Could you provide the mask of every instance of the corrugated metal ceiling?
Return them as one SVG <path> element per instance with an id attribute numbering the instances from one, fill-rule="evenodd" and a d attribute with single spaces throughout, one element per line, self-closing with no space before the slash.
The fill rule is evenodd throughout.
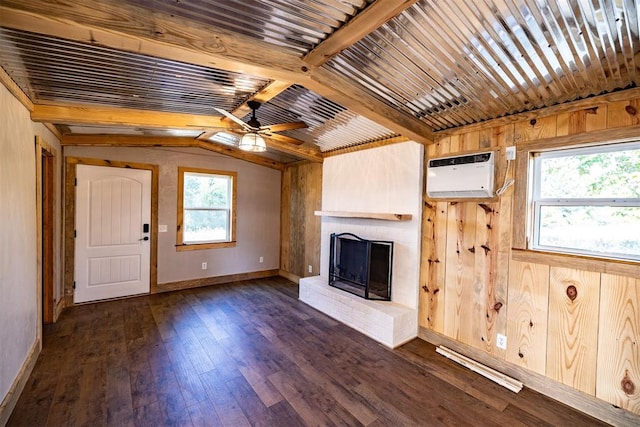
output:
<path id="1" fill-rule="evenodd" d="M 387 104 L 420 118 L 435 129 L 446 129 L 627 87 L 637 84 L 640 47 L 638 4 L 634 1 L 580 0 L 576 1 L 520 0 L 499 0 L 434 2 L 424 0 L 417 3 L 332 59 L 325 67 L 366 88 Z"/>
<path id="2" fill-rule="evenodd" d="M 48 101 L 82 103 L 115 107 L 209 115 L 215 115 L 215 107 L 232 110 L 242 103 L 251 95 L 267 84 L 269 80 L 243 74 L 161 59 L 98 46 L 4 28 L 0 28 L 0 62 L 9 75 L 34 102 L 41 103 Z"/>
<path id="3" fill-rule="evenodd" d="M 302 55 L 320 42 L 370 3 L 372 0 L 256 0 L 252 1 L 238 0 L 161 1 L 157 0 L 132 0 L 127 2 L 150 10 L 163 12 L 241 34 L 267 42 L 285 51 Z"/>
<path id="4" fill-rule="evenodd" d="M 345 108 L 298 85 L 293 85 L 256 111 L 261 124 L 266 125 L 285 122 L 304 121 L 309 128 L 280 132 L 285 135 L 318 145 L 322 151 L 354 145 L 367 141 L 372 141 L 396 136 L 395 133 L 365 118 L 350 111 Z M 250 116 L 246 116 L 243 120 L 247 121 Z"/>
<path id="5" fill-rule="evenodd" d="M 637 0 L 456 0 L 448 1 L 420 0 L 321 66 L 327 71 L 356 85 L 387 105 L 420 120 L 433 130 L 442 130 L 634 86 L 639 82 L 640 50 L 639 24 L 640 16 Z M 269 83 L 269 79 L 200 66 L 0 27 L 0 64 L 34 102 L 67 102 L 185 113 L 215 115 L 214 107 L 232 111 Z M 130 0 L 122 2 L 152 13 L 169 15 L 269 43 L 278 51 L 302 57 L 371 4 L 374 0 L 255 0 L 196 0 L 184 1 Z M 295 84 L 258 109 L 258 117 L 263 124 L 303 120 L 309 127 L 282 133 L 318 146 L 324 151 L 393 136 L 397 134 L 303 87 Z"/>

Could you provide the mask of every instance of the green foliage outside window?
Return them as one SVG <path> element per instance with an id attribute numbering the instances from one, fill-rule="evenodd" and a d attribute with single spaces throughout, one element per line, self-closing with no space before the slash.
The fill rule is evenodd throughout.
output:
<path id="1" fill-rule="evenodd" d="M 534 247 L 617 258 L 640 259 L 640 145 L 619 144 L 614 146 L 548 153 L 536 159 L 534 198 L 534 210 L 537 217 L 534 234 Z"/>
<path id="2" fill-rule="evenodd" d="M 184 209 L 184 235 L 183 239 L 185 243 L 202 242 L 230 241 L 230 227 L 232 188 L 233 182 L 231 176 L 199 173 L 184 173 L 183 203 Z"/>

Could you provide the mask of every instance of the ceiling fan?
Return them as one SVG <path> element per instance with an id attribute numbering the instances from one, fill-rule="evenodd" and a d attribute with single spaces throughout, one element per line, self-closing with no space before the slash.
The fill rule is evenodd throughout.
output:
<path id="1" fill-rule="evenodd" d="M 305 128 L 308 126 L 302 121 L 276 124 L 266 126 L 262 126 L 256 117 L 256 111 L 262 104 L 257 101 L 253 100 L 247 102 L 248 107 L 252 110 L 252 115 L 249 121 L 245 123 L 239 118 L 225 110 L 218 108 L 216 110 L 239 126 L 239 128 L 228 128 L 224 130 L 237 134 L 242 135 L 239 146 L 240 149 L 247 151 L 259 152 L 266 151 L 266 145 L 264 138 L 269 138 L 278 141 L 298 145 L 302 144 L 304 141 L 276 133 L 282 131 Z"/>

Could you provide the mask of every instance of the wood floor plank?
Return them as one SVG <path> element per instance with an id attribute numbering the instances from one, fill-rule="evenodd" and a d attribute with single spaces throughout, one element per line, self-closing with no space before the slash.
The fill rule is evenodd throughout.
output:
<path id="1" fill-rule="evenodd" d="M 253 389 L 265 406 L 269 407 L 283 400 L 283 397 L 267 379 L 267 376 L 264 376 L 255 369 L 248 366 L 238 367 L 245 379 Z"/>
<path id="2" fill-rule="evenodd" d="M 417 339 L 393 351 L 297 300 L 298 286 L 282 278 L 268 278 L 72 307 L 66 310 L 56 324 L 44 326 L 44 347 L 7 426 L 202 426 L 274 426 L 347 425 L 351 426 L 526 425 L 567 425 L 596 426 L 604 424 L 527 389 L 515 394 L 436 354 L 434 346 Z"/>
<path id="3" fill-rule="evenodd" d="M 278 424 L 278 420 L 272 417 L 272 413 L 255 392 L 244 377 L 237 377 L 225 384 L 238 403 L 252 426 L 272 426 Z"/>
<path id="4" fill-rule="evenodd" d="M 240 406 L 227 387 L 225 381 L 215 369 L 206 373 L 200 375 L 210 401 L 218 418 L 224 426 L 250 426 L 250 423 Z"/>
<path id="5" fill-rule="evenodd" d="M 201 381 L 199 374 L 185 353 L 180 340 L 172 340 L 165 343 L 165 348 L 171 360 L 174 373 L 187 405 L 189 406 L 202 401 L 206 398 L 205 389 Z"/>
<path id="6" fill-rule="evenodd" d="M 272 418 L 278 420 L 278 425 L 283 426 L 291 427 L 306 426 L 304 421 L 290 404 L 285 400 L 283 400 L 268 408 L 272 414 Z"/>
<path id="7" fill-rule="evenodd" d="M 134 424 L 137 426 L 159 426 L 163 425 L 163 417 L 160 405 L 157 401 L 144 406 L 141 406 L 134 409 Z"/>
<path id="8" fill-rule="evenodd" d="M 306 399 L 302 383 L 293 379 L 287 373 L 280 371 L 269 376 L 269 380 L 284 397 L 288 403 L 296 412 L 303 421 L 308 425 L 333 425 L 333 423 L 326 414 L 323 413 L 310 399 Z"/>
<path id="9" fill-rule="evenodd" d="M 208 399 L 197 403 L 188 407 L 188 410 L 191 420 L 193 427 L 218 427 L 223 426 L 216 413 L 212 408 L 212 404 Z"/>
<path id="10" fill-rule="evenodd" d="M 163 415 L 164 424 L 175 426 L 192 426 L 191 418 L 177 380 L 176 380 L 156 384 L 157 390 L 158 402 Z"/>

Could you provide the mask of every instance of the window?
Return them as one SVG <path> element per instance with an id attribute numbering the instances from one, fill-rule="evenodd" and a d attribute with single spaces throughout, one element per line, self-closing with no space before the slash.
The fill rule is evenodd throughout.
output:
<path id="1" fill-rule="evenodd" d="M 235 245 L 235 236 L 236 172 L 214 171 L 180 167 L 178 171 L 178 217 L 177 250 L 202 249 L 216 247 L 229 247 Z"/>
<path id="2" fill-rule="evenodd" d="M 534 154 L 533 169 L 532 206 L 533 210 L 532 233 L 532 249 L 634 260 L 640 260 L 640 142 L 634 142 L 545 152 Z"/>

